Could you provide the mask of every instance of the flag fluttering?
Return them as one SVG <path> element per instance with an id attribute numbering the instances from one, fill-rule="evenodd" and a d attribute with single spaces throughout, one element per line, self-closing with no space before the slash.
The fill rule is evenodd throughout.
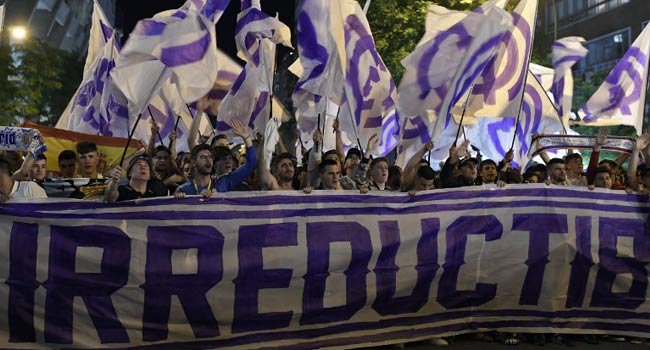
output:
<path id="1" fill-rule="evenodd" d="M 512 24 L 512 17 L 500 8 L 492 7 L 484 14 L 466 12 L 450 11 L 443 8 L 436 11 L 430 11 L 427 23 L 442 23 L 446 26 L 429 40 L 422 43 L 408 56 L 402 62 L 406 69 L 400 85 L 398 96 L 398 109 L 405 122 L 401 138 L 398 157 L 403 163 L 429 140 L 433 139 L 435 144 L 434 151 L 431 156 L 435 159 L 443 159 L 450 144 L 444 134 L 453 129 L 454 134 L 456 124 L 451 116 L 451 109 L 471 87 L 492 60 L 503 37 Z M 450 19 L 462 18 L 457 22 L 449 27 Z M 441 17 L 440 21 L 433 20 L 436 15 Z M 422 134 L 426 129 L 428 136 Z M 428 32 L 437 32 L 434 28 Z"/>
<path id="2" fill-rule="evenodd" d="M 529 70 L 524 92 L 524 96 L 519 124 L 515 118 L 486 117 L 478 118 L 475 124 L 466 127 L 466 137 L 475 146 L 479 148 L 484 156 L 490 159 L 499 160 L 503 158 L 512 145 L 514 153 L 514 166 L 518 168 L 523 169 L 530 159 L 532 137 L 535 133 L 550 134 L 562 132 L 563 128 L 557 111 L 543 87 L 533 74 Z M 516 138 L 513 145 L 513 134 Z"/>
<path id="3" fill-rule="evenodd" d="M 266 123 L 269 118 L 270 97 L 273 93 L 273 79 L 275 72 L 275 61 L 276 43 L 291 47 L 290 29 L 276 18 L 271 17 L 262 12 L 260 8 L 259 0 L 242 1 L 242 11 L 239 15 L 236 30 L 236 42 L 240 56 L 248 62 L 237 78 L 229 92 L 220 103 L 218 116 L 217 131 L 222 133 L 231 131 L 230 123 L 232 119 L 237 119 L 248 125 L 251 130 L 256 130 L 263 134 L 266 129 Z"/>
<path id="4" fill-rule="evenodd" d="M 128 120 L 129 116 L 126 99 L 112 81 L 111 74 L 115 66 L 115 61 L 119 55 L 120 49 L 115 30 L 112 28 L 99 3 L 95 0 L 89 40 L 89 45 L 82 82 L 58 121 L 56 127 L 62 129 L 106 136 L 116 136 L 123 137 L 128 135 Z"/>
<path id="5" fill-rule="evenodd" d="M 638 135 L 642 134 L 642 129 L 648 73 L 648 66 L 650 54 L 650 25 L 645 28 L 606 78 L 604 82 L 589 100 L 577 112 L 582 119 L 580 124 L 597 126 L 616 125 L 630 125 L 635 127 Z"/>
<path id="6" fill-rule="evenodd" d="M 573 95 L 573 77 L 571 67 L 577 62 L 586 56 L 589 51 L 581 44 L 586 40 L 584 38 L 572 36 L 560 39 L 555 42 L 552 47 L 552 58 L 554 70 L 553 84 L 551 90 L 554 98 L 554 102 L 565 128 L 568 128 L 569 119 L 571 114 Z"/>
<path id="7" fill-rule="evenodd" d="M 344 12 L 342 25 L 345 39 L 345 66 L 347 67 L 344 94 L 345 98 L 339 114 L 340 127 L 348 136 L 353 136 L 358 139 L 360 143 L 359 147 L 365 147 L 370 137 L 374 134 L 381 136 L 379 147 L 375 155 L 384 155 L 392 150 L 399 135 L 399 115 L 396 110 L 397 92 L 393 78 L 379 55 L 365 14 L 357 1 L 349 0 L 343 0 L 341 8 Z"/>
<path id="8" fill-rule="evenodd" d="M 111 75 L 128 100 L 130 110 L 135 115 L 143 113 L 149 103 L 168 80 L 176 86 L 184 102 L 194 102 L 204 95 L 212 88 L 217 75 L 218 68 L 216 41 L 214 24 L 203 15 L 192 10 L 171 10 L 157 14 L 152 18 L 139 21 L 122 50 L 116 65 Z"/>

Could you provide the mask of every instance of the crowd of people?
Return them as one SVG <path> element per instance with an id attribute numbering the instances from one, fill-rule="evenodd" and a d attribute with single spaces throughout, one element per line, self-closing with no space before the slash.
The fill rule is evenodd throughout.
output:
<path id="1" fill-rule="evenodd" d="M 372 136 L 364 149 L 351 148 L 345 153 L 337 123 L 333 126 L 337 141 L 335 149 L 322 150 L 322 131 L 316 130 L 313 135 L 314 147 L 302 153 L 302 166 L 297 166 L 297 158 L 280 142 L 277 153 L 273 154 L 268 169 L 260 134 L 255 140 L 244 125 L 235 120 L 232 133 L 245 141 L 240 152 L 235 151 L 226 135 L 217 135 L 207 142 L 190 145 L 191 151 L 176 153 L 175 132 L 171 132 L 169 147 L 161 144 L 156 145 L 157 126 L 152 123 L 152 137 L 145 152 L 141 152 L 130 158 L 125 169 L 118 165 L 103 174 L 98 170 L 99 156 L 97 146 L 90 142 L 79 142 L 74 150 L 63 150 L 58 156 L 58 173 L 48 173 L 48 160 L 43 154 L 36 157 L 30 153 L 23 157 L 16 151 L 3 151 L 0 160 L 0 203 L 15 198 L 46 198 L 47 181 L 54 179 L 90 179 L 86 186 L 99 185 L 100 190 L 92 193 L 102 195 L 106 203 L 145 198 L 171 196 L 181 199 L 189 195 L 211 196 L 214 192 L 264 190 L 300 190 L 307 194 L 317 190 L 357 191 L 362 194 L 372 191 L 402 191 L 414 196 L 419 191 L 491 184 L 502 187 L 512 184 L 544 182 L 548 185 L 602 188 L 649 194 L 650 183 L 650 162 L 640 162 L 650 143 L 650 133 L 639 136 L 625 172 L 622 166 L 630 155 L 625 153 L 615 160 L 600 159 L 600 149 L 607 141 L 607 132 L 601 132 L 596 137 L 586 171 L 582 155 L 572 151 L 564 158 L 550 158 L 542 151 L 543 163 L 530 166 L 522 172 L 512 166 L 513 152 L 509 151 L 502 160 L 485 159 L 469 156 L 469 140 L 450 147 L 448 157 L 438 173 L 431 166 L 425 157 L 434 145 L 430 142 L 420 149 L 407 163 L 403 169 L 384 157 L 373 158 L 368 155 L 377 147 L 378 137 Z M 73 198 L 88 198 L 87 191 L 77 187 L 69 196 Z"/>
<path id="2" fill-rule="evenodd" d="M 73 198 L 86 199 L 89 192 L 110 203 L 145 198 L 172 196 L 179 200 L 194 195 L 209 197 L 218 192 L 264 190 L 268 191 L 285 190 L 301 191 L 307 194 L 320 190 L 355 191 L 362 194 L 378 191 L 406 192 L 411 195 L 428 190 L 492 184 L 500 188 L 513 184 L 530 183 L 545 183 L 550 186 L 567 186 L 624 190 L 630 193 L 650 193 L 650 156 L 644 156 L 650 149 L 650 133 L 637 138 L 632 154 L 623 154 L 616 160 L 600 159 L 601 147 L 607 143 L 607 132 L 601 132 L 596 137 L 586 171 L 582 155 L 574 151 L 562 158 L 550 158 L 542 151 L 543 164 L 535 164 L 522 172 L 512 166 L 513 152 L 509 151 L 502 160 L 484 159 L 470 156 L 468 140 L 450 147 L 448 157 L 438 173 L 431 167 L 425 156 L 434 147 L 431 141 L 420 149 L 407 163 L 403 169 L 383 157 L 373 158 L 367 156 L 377 147 L 378 137 L 370 137 L 365 149 L 354 148 L 344 151 L 338 124 L 333 124 L 336 135 L 336 149 L 322 151 L 323 134 L 319 129 L 313 133 L 314 147 L 302 153 L 302 167 L 297 166 L 297 157 L 286 151 L 287 147 L 280 143 L 267 168 L 260 134 L 255 140 L 245 125 L 236 120 L 232 124 L 234 134 L 243 140 L 242 151 L 234 151 L 227 135 L 217 135 L 203 143 L 189 144 L 191 151 L 176 153 L 176 132 L 171 132 L 169 147 L 156 144 L 157 126 L 152 123 L 152 135 L 145 152 L 137 153 L 129 159 L 126 168 L 117 165 L 104 174 L 97 170 L 100 158 L 97 146 L 90 142 L 79 142 L 74 150 L 63 150 L 58 156 L 58 174 L 48 174 L 48 159 L 43 155 L 26 154 L 24 158 L 16 151 L 3 151 L 0 157 L 0 203 L 23 198 L 46 198 L 47 181 L 82 178 L 89 179 L 85 186 L 99 185 L 99 191 L 86 191 L 78 187 L 69 196 Z M 507 345 L 519 344 L 519 336 L 508 333 L 479 333 L 476 337 L 480 339 L 498 340 Z M 536 334 L 530 336 L 531 342 L 540 345 L 559 336 Z M 435 337 L 429 341 L 436 345 L 447 345 L 447 340 Z M 591 343 L 598 342 L 595 336 L 584 336 L 584 340 Z M 622 167 L 629 155 L 630 160 L 626 172 Z M 610 340 L 625 341 L 623 337 L 609 337 Z M 564 337 L 561 342 L 571 344 L 571 338 Z M 639 158 L 648 161 L 639 164 Z"/>

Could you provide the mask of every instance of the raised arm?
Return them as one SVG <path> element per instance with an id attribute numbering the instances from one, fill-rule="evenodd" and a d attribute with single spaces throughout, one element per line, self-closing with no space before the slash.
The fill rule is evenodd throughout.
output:
<path id="1" fill-rule="evenodd" d="M 263 190 L 275 190 L 279 188 L 277 181 L 273 175 L 271 174 L 270 170 L 266 168 L 265 161 L 265 151 L 263 146 L 264 144 L 264 140 L 262 135 L 260 135 L 259 144 L 257 151 L 257 163 L 258 177 L 260 185 Z"/>
<path id="2" fill-rule="evenodd" d="M 147 149 L 146 152 L 149 157 L 152 158 L 156 155 L 155 154 L 156 137 L 159 131 L 159 127 L 158 127 L 157 123 L 152 120 L 151 120 L 150 124 L 151 126 L 150 128 L 151 132 L 149 141 L 147 145 Z"/>
<path id="3" fill-rule="evenodd" d="M 628 184 L 632 189 L 637 190 L 639 182 L 638 183 L 637 172 L 638 161 L 641 151 L 644 149 L 650 144 L 650 133 L 645 133 L 637 138 L 633 152 L 632 152 L 630 161 L 628 165 L 627 174 Z"/>
<path id="4" fill-rule="evenodd" d="M 417 172 L 417 165 L 423 157 L 426 152 L 430 151 L 433 147 L 433 142 L 429 141 L 409 159 L 403 170 L 402 175 L 402 185 L 407 186 L 411 184 L 414 180 Z"/>
<path id="5" fill-rule="evenodd" d="M 339 159 L 344 160 L 345 158 L 345 153 L 342 138 L 342 134 L 340 130 L 340 126 L 338 117 L 337 117 L 333 123 L 333 127 L 335 135 L 336 150 L 338 155 L 339 155 Z M 361 145 L 358 146 L 361 147 Z"/>

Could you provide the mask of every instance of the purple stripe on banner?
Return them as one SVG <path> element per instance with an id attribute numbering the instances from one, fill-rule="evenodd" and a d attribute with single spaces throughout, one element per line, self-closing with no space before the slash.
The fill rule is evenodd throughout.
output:
<path id="1" fill-rule="evenodd" d="M 459 189 L 442 192 L 435 190 L 416 195 L 412 197 L 405 194 L 397 196 L 377 196 L 370 194 L 359 196 L 335 195 L 320 196 L 316 194 L 296 196 L 286 195 L 275 195 L 248 197 L 214 197 L 205 201 L 198 197 L 192 197 L 181 201 L 172 199 L 168 197 L 156 199 L 133 201 L 109 204 L 105 203 L 76 201 L 72 202 L 38 203 L 10 203 L 4 208 L 13 208 L 20 211 L 57 211 L 81 209 L 124 208 L 143 208 L 169 204 L 202 205 L 207 201 L 230 206 L 268 206 L 269 202 L 277 205 L 296 204 L 331 203 L 349 203 L 353 197 L 355 203 L 370 204 L 375 203 L 396 204 L 411 203 L 416 201 L 455 200 L 461 200 L 470 201 L 480 199 L 486 200 L 522 196 L 545 198 L 561 197 L 565 198 L 578 198 L 587 200 L 622 201 L 631 204 L 646 204 L 650 202 L 650 197 L 641 195 L 629 194 L 619 191 L 613 191 L 609 193 L 580 191 L 555 187 L 543 188 L 520 188 L 501 189 L 497 191 L 488 190 L 470 191 Z"/>
<path id="2" fill-rule="evenodd" d="M 628 320 L 633 319 L 646 319 L 650 316 L 646 313 L 638 313 L 622 311 L 576 311 L 572 310 L 552 312 L 529 310 L 495 310 L 491 311 L 465 311 L 449 312 L 417 317 L 404 317 L 382 320 L 375 322 L 362 322 L 332 326 L 323 328 L 293 331 L 277 332 L 247 335 L 228 339 L 208 341 L 185 342 L 149 345 L 134 347 L 112 348 L 112 350 L 146 349 L 167 350 L 175 350 L 181 348 L 203 349 L 243 345 L 247 344 L 268 342 L 286 339 L 310 339 L 348 332 L 373 330 L 392 327 L 409 326 L 447 321 L 456 319 L 486 317 L 537 317 L 550 319 L 565 318 L 584 318 Z M 529 328 L 533 332 L 535 328 L 552 327 L 561 334 L 563 329 L 604 330 L 623 332 L 640 332 L 647 333 L 650 329 L 650 325 L 627 323 L 614 323 L 603 321 L 567 321 L 533 320 L 473 321 L 468 321 L 450 325 L 381 333 L 373 336 L 367 335 L 333 339 L 295 345 L 296 349 L 316 348 L 320 347 L 396 339 L 406 339 L 429 335 L 436 335 L 445 333 L 475 331 L 481 328 Z M 286 349 L 290 348 L 285 345 L 277 348 Z M 272 349 L 277 347 L 267 347 Z"/>
<path id="3" fill-rule="evenodd" d="M 591 203 L 568 203 L 544 199 L 501 202 L 491 202 L 485 201 L 470 203 L 442 204 L 430 204 L 404 208 L 369 207 L 359 208 L 286 209 L 255 211 L 178 211 L 127 212 L 115 213 L 90 213 L 86 214 L 49 212 L 37 212 L 18 210 L 11 207 L 0 208 L 0 214 L 21 217 L 27 217 L 76 220 L 81 219 L 143 220 L 223 220 L 246 219 L 271 219 L 297 217 L 317 217 L 341 215 L 385 215 L 390 216 L 399 215 L 462 211 L 469 210 L 550 206 L 557 208 L 604 211 L 614 213 L 632 213 L 645 214 L 650 213 L 650 208 L 646 207 L 632 206 L 626 207 L 618 205 Z M 200 202 L 205 205 L 206 201 Z M 196 198 L 197 202 L 201 198 Z"/>
<path id="4" fill-rule="evenodd" d="M 161 35 L 164 31 L 166 27 L 165 23 L 150 19 L 146 19 L 138 22 L 135 28 L 131 33 L 135 35 L 146 36 L 150 36 Z"/>
<path id="5" fill-rule="evenodd" d="M 168 67 L 175 67 L 196 62 L 202 59 L 205 55 L 211 42 L 210 34 L 206 33 L 201 39 L 191 43 L 162 49 L 161 54 L 161 61 Z"/>

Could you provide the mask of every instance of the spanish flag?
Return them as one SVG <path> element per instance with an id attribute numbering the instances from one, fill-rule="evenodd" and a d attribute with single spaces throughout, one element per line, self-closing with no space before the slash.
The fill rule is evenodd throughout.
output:
<path id="1" fill-rule="evenodd" d="M 108 137 L 82 133 L 44 126 L 29 121 L 24 123 L 22 127 L 37 129 L 40 133 L 43 141 L 47 147 L 45 154 L 48 160 L 47 165 L 48 171 L 59 174 L 58 161 L 58 156 L 61 151 L 66 150 L 71 150 L 76 152 L 76 143 L 84 141 L 94 142 L 97 146 L 99 159 L 98 171 L 102 173 L 118 164 L 120 160 L 128 139 L 119 137 Z M 126 154 L 126 158 L 130 157 L 137 151 L 145 147 L 143 143 L 139 140 L 131 140 Z"/>

